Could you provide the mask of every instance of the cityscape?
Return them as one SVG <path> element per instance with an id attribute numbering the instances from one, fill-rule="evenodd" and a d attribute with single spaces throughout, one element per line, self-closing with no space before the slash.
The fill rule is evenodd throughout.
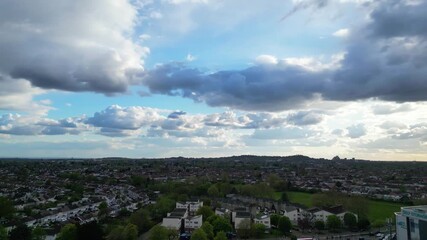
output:
<path id="1" fill-rule="evenodd" d="M 427 0 L 0 0 L 0 240 L 259 240 L 427 240 Z"/>

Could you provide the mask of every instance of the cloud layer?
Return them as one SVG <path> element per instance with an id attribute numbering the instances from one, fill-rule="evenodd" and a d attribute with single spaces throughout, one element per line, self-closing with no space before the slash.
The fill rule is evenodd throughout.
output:
<path id="1" fill-rule="evenodd" d="M 135 76 L 143 70 L 142 59 L 148 50 L 141 47 L 132 40 L 132 34 L 136 23 L 137 13 L 135 7 L 125 0 L 91 1 L 69 1 L 61 0 L 52 2 L 44 0 L 28 0 L 26 1 L 1 1 L 0 6 L 0 51 L 3 55 L 0 59 L 0 74 L 16 79 L 26 79 L 34 86 L 46 89 L 56 89 L 70 91 L 90 91 L 110 94 L 126 92 L 129 85 L 138 83 Z"/>
<path id="2" fill-rule="evenodd" d="M 257 58 L 257 65 L 241 70 L 220 71 L 209 73 L 194 68 L 190 68 L 181 63 L 171 63 L 161 65 L 147 72 L 144 78 L 144 83 L 152 93 L 179 96 L 192 99 L 197 102 L 204 102 L 210 106 L 225 106 L 236 109 L 253 111 L 278 111 L 300 107 L 310 101 L 320 98 L 327 100 L 342 101 L 348 101 L 375 98 L 390 101 L 404 102 L 421 101 L 427 100 L 427 82 L 425 78 L 427 74 L 427 29 L 424 24 L 426 19 L 427 3 L 422 1 L 416 4 L 412 2 L 395 0 L 395 1 L 382 1 L 369 5 L 373 8 L 369 16 L 369 22 L 357 29 L 351 36 L 347 36 L 347 48 L 342 59 L 333 59 L 329 62 L 321 62 L 306 58 L 278 59 L 273 56 L 263 55 Z M 324 6 L 328 1 L 323 1 L 319 6 Z"/>

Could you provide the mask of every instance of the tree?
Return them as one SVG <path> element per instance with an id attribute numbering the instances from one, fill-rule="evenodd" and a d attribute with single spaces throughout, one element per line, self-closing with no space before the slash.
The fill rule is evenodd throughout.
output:
<path id="1" fill-rule="evenodd" d="M 150 232 L 150 236 L 149 239 L 152 240 L 164 240 L 168 238 L 168 229 L 160 225 L 157 225 L 153 227 Z"/>
<path id="2" fill-rule="evenodd" d="M 214 233 L 217 233 L 221 231 L 228 232 L 232 231 L 232 226 L 227 219 L 226 219 L 222 217 L 217 217 L 212 223 L 214 229 Z"/>
<path id="3" fill-rule="evenodd" d="M 285 216 L 283 216 L 279 219 L 278 226 L 279 231 L 280 231 L 285 234 L 285 233 L 289 233 L 292 227 L 292 224 L 289 218 Z"/>
<path id="4" fill-rule="evenodd" d="M 207 192 L 210 197 L 219 197 L 220 195 L 220 193 L 218 187 L 216 185 L 212 185 L 212 186 L 208 188 Z"/>
<path id="5" fill-rule="evenodd" d="M 279 218 L 280 220 L 280 215 L 276 214 L 272 214 L 270 217 L 271 225 L 272 225 L 276 227 L 278 226 Z"/>
<path id="6" fill-rule="evenodd" d="M 207 234 L 202 230 L 204 229 L 199 228 L 199 229 L 194 230 L 191 236 L 191 240 L 208 240 Z"/>
<path id="7" fill-rule="evenodd" d="M 134 225 L 129 223 L 125 226 L 118 226 L 115 228 L 108 234 L 107 239 L 108 240 L 136 240 L 138 236 L 138 231 L 137 226 Z"/>
<path id="8" fill-rule="evenodd" d="M 320 230 L 318 231 L 324 230 L 325 226 L 325 225 L 324 221 L 320 220 L 316 220 L 318 221 L 315 221 L 314 225 L 315 229 Z"/>
<path id="9" fill-rule="evenodd" d="M 214 213 L 212 209 L 208 206 L 203 206 L 201 207 L 200 207 L 196 213 L 198 215 L 202 215 L 202 219 L 205 220 L 209 218 L 210 216 L 214 215 Z"/>
<path id="10" fill-rule="evenodd" d="M 367 218 L 363 216 L 359 216 L 357 225 L 360 231 L 361 230 L 368 230 L 370 227 L 370 222 Z"/>
<path id="11" fill-rule="evenodd" d="M 98 207 L 98 217 L 101 219 L 103 219 L 107 217 L 109 213 L 109 210 L 108 205 L 104 200 Z"/>
<path id="12" fill-rule="evenodd" d="M 37 227 L 32 230 L 32 240 L 44 240 L 46 237 L 46 233 L 44 229 L 40 227 Z"/>
<path id="13" fill-rule="evenodd" d="M 351 213 L 345 213 L 344 218 L 344 222 L 345 226 L 346 226 L 350 229 L 355 229 L 353 228 L 357 227 L 357 219 L 355 215 Z"/>
<path id="14" fill-rule="evenodd" d="M 56 238 L 56 240 L 77 240 L 77 229 L 76 225 L 72 224 L 68 224 L 61 228 L 61 229 L 59 233 Z"/>
<path id="15" fill-rule="evenodd" d="M 220 233 L 219 231 L 214 239 L 215 240 L 228 240 L 226 233 L 222 231 L 220 231 Z"/>
<path id="16" fill-rule="evenodd" d="M 101 227 L 97 222 L 93 221 L 92 222 L 86 223 L 81 225 L 77 227 L 77 239 L 80 240 L 103 240 L 103 232 Z"/>
<path id="17" fill-rule="evenodd" d="M 208 222 L 206 221 L 202 224 L 201 228 L 206 234 L 209 240 L 213 240 L 214 236 L 213 226 Z"/>
<path id="18" fill-rule="evenodd" d="M 10 219 L 13 215 L 15 211 L 15 209 L 12 201 L 5 197 L 0 197 L 0 218 L 5 218 Z"/>
<path id="19" fill-rule="evenodd" d="M 331 215 L 327 217 L 327 223 L 326 221 L 327 228 L 331 231 L 335 231 L 341 228 L 342 224 L 341 220 L 335 215 Z"/>
<path id="20" fill-rule="evenodd" d="M 133 213 L 132 213 L 129 219 L 129 222 L 137 226 L 138 232 L 141 233 L 148 231 L 152 226 L 153 224 L 149 216 L 149 215 L 148 211 L 144 209 L 141 209 L 137 211 Z"/>
<path id="21" fill-rule="evenodd" d="M 8 236 L 6 228 L 0 225 L 0 240 L 7 240 L 8 238 Z"/>
<path id="22" fill-rule="evenodd" d="M 19 225 L 10 231 L 9 235 L 9 239 L 12 240 L 31 240 L 32 236 L 32 232 L 30 228 L 26 225 L 25 224 L 21 224 Z"/>
<path id="23" fill-rule="evenodd" d="M 258 223 L 256 223 L 251 225 L 251 237 L 256 238 L 261 238 L 265 232 L 266 230 L 266 228 L 264 224 Z"/>
<path id="24" fill-rule="evenodd" d="M 286 202 L 290 201 L 289 200 L 288 196 L 286 192 L 282 192 L 281 197 L 281 201 Z"/>

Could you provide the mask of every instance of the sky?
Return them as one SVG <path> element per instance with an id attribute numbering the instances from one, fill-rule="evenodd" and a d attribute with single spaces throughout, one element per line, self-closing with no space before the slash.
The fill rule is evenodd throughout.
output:
<path id="1" fill-rule="evenodd" d="M 301 154 L 313 157 L 331 158 L 335 156 L 375 160 L 427 160 L 427 20 L 427 0 L 137 0 L 2 0 L 0 4 L 0 157 L 60 158 L 95 157 L 212 157 L 249 154 L 258 155 L 288 155 Z"/>

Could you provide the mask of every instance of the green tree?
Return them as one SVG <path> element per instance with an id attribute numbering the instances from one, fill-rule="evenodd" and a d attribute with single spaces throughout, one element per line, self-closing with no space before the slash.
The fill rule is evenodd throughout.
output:
<path id="1" fill-rule="evenodd" d="M 30 228 L 26 225 L 25 224 L 21 224 L 11 230 L 9 234 L 9 239 L 12 240 L 31 240 L 32 236 L 32 232 Z"/>
<path id="2" fill-rule="evenodd" d="M 220 193 L 218 188 L 215 184 L 213 185 L 212 186 L 208 188 L 207 192 L 210 197 L 219 197 L 220 195 Z"/>
<path id="3" fill-rule="evenodd" d="M 5 197 L 0 197 L 0 218 L 5 218 L 10 219 L 13 215 L 15 211 L 15 209 L 12 201 Z"/>
<path id="4" fill-rule="evenodd" d="M 80 240 L 103 240 L 103 229 L 102 231 L 101 225 L 94 221 L 92 222 L 86 223 L 78 226 L 77 229 L 77 239 Z"/>
<path id="5" fill-rule="evenodd" d="M 168 229 L 162 226 L 158 225 L 156 225 L 151 229 L 149 239 L 152 240 L 164 240 L 168 239 Z"/>
<path id="6" fill-rule="evenodd" d="M 282 192 L 281 197 L 281 201 L 288 202 L 289 200 L 288 196 L 286 192 Z"/>
<path id="7" fill-rule="evenodd" d="M 272 214 L 270 217 L 271 225 L 272 225 L 276 227 L 278 226 L 279 218 L 280 220 L 280 215 L 276 214 Z"/>
<path id="8" fill-rule="evenodd" d="M 6 228 L 0 225 L 0 240 L 7 240 L 8 238 L 8 236 Z"/>
<path id="9" fill-rule="evenodd" d="M 228 220 L 222 217 L 217 217 L 212 223 L 214 229 L 214 233 L 217 233 L 221 231 L 225 232 L 229 232 L 233 230 L 232 226 Z"/>
<path id="10" fill-rule="evenodd" d="M 72 224 L 67 224 L 63 227 L 62 227 L 56 238 L 56 240 L 77 240 L 77 229 L 76 225 Z"/>
<path id="11" fill-rule="evenodd" d="M 279 219 L 278 226 L 278 230 L 282 232 L 284 234 L 289 233 L 292 227 L 292 224 L 289 218 L 285 216 L 283 216 Z"/>
<path id="12" fill-rule="evenodd" d="M 191 239 L 192 240 L 208 240 L 207 234 L 202 230 L 204 229 L 199 228 L 192 232 Z"/>
<path id="13" fill-rule="evenodd" d="M 221 231 L 219 232 L 218 232 L 214 239 L 215 240 L 228 240 L 226 233 L 222 231 Z"/>
<path id="14" fill-rule="evenodd" d="M 327 217 L 327 223 L 326 221 L 327 228 L 331 231 L 335 231 L 341 228 L 342 227 L 342 223 L 340 219 L 335 215 L 331 215 Z"/>
<path id="15" fill-rule="evenodd" d="M 324 230 L 325 226 L 325 225 L 324 221 L 320 220 L 316 220 L 318 221 L 315 221 L 314 225 L 315 229 L 320 230 L 318 231 L 323 230 Z"/>
<path id="16" fill-rule="evenodd" d="M 138 231 L 137 226 L 134 225 L 129 223 L 125 226 L 119 226 L 115 227 L 109 234 L 108 233 L 107 240 L 136 240 L 138 236 Z"/>
<path id="17" fill-rule="evenodd" d="M 351 213 L 345 213 L 344 218 L 344 225 L 351 229 L 355 229 L 353 228 L 357 227 L 357 219 L 355 215 Z"/>
<path id="18" fill-rule="evenodd" d="M 44 240 L 46 237 L 46 233 L 44 229 L 40 227 L 35 227 L 32 231 L 32 240 Z"/>
<path id="19" fill-rule="evenodd" d="M 98 217 L 101 219 L 103 219 L 107 217 L 109 213 L 109 210 L 108 205 L 104 200 L 98 207 Z"/>
<path id="20" fill-rule="evenodd" d="M 209 240 L 213 240 L 214 236 L 213 226 L 208 222 L 206 221 L 202 224 L 201 229 L 206 233 L 207 237 Z"/>
<path id="21" fill-rule="evenodd" d="M 251 237 L 256 238 L 261 238 L 265 232 L 266 230 L 266 228 L 264 224 L 258 223 L 256 223 L 251 225 Z"/>
<path id="22" fill-rule="evenodd" d="M 359 216 L 358 220 L 357 225 L 360 231 L 361 230 L 368 230 L 370 227 L 370 222 L 367 218 L 363 216 Z"/>
<path id="23" fill-rule="evenodd" d="M 132 213 L 129 219 L 129 222 L 137 226 L 138 232 L 141 233 L 148 231 L 153 225 L 153 224 L 150 218 L 148 211 L 144 209 L 141 209 L 137 211 L 133 213 Z"/>
<path id="24" fill-rule="evenodd" d="M 204 221 L 214 214 L 213 210 L 208 206 L 204 206 L 200 207 L 196 213 L 198 215 L 202 215 L 202 217 Z"/>

